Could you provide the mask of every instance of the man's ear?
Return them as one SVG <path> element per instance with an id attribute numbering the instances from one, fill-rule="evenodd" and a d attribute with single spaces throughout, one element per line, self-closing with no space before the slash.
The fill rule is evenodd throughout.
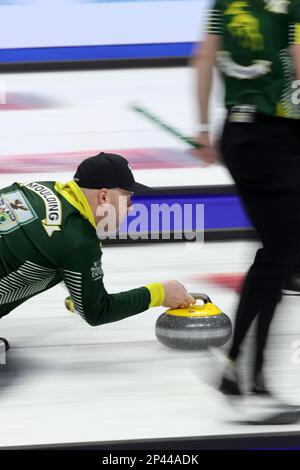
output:
<path id="1" fill-rule="evenodd" d="M 108 202 L 108 190 L 105 188 L 103 188 L 98 191 L 98 202 L 99 204 L 103 204 Z"/>

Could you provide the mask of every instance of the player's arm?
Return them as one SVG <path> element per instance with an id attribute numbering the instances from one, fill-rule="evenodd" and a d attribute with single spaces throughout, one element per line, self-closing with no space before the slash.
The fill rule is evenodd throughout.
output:
<path id="1" fill-rule="evenodd" d="M 209 115 L 208 110 L 213 78 L 213 72 L 216 61 L 216 54 L 220 47 L 220 36 L 215 34 L 207 34 L 202 45 L 198 46 L 198 49 L 193 59 L 193 63 L 196 69 L 197 75 L 197 89 L 199 108 L 199 124 L 201 125 L 208 124 L 209 120 Z"/>
<path id="2" fill-rule="evenodd" d="M 196 72 L 199 119 L 199 142 L 205 145 L 209 145 L 208 133 L 209 117 L 209 104 L 212 86 L 214 68 L 216 61 L 217 52 L 221 47 L 223 30 L 222 21 L 221 1 L 217 0 L 217 1 L 214 7 L 210 12 L 208 22 L 206 26 L 206 33 L 203 42 L 200 43 L 192 59 L 192 63 L 195 68 Z M 214 159 L 213 157 L 205 148 L 199 151 L 199 157 L 209 162 Z"/>
<path id="3" fill-rule="evenodd" d="M 103 283 L 103 274 L 101 264 L 101 250 L 97 241 L 93 240 L 78 248 L 65 259 L 62 271 L 63 279 L 68 289 L 74 304 L 75 309 L 90 325 L 95 326 L 120 320 L 140 313 L 152 307 L 163 305 L 175 308 L 181 305 L 187 306 L 195 301 L 188 293 L 183 286 L 175 281 L 169 281 L 165 283 L 156 283 L 134 289 L 127 291 L 114 294 L 108 294 Z"/>

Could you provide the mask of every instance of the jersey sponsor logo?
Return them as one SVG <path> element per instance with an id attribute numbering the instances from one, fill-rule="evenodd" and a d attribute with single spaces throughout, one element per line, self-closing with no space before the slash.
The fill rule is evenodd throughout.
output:
<path id="1" fill-rule="evenodd" d="M 0 194 L 0 233 L 2 234 L 11 232 L 17 229 L 22 225 L 24 225 L 37 219 L 37 216 L 24 195 L 19 190 L 15 190 L 7 193 Z"/>
<path id="2" fill-rule="evenodd" d="M 95 261 L 97 262 L 93 262 L 93 264 L 90 271 L 91 271 L 91 275 L 94 281 L 101 279 L 103 276 L 103 271 L 101 265 L 101 261 Z"/>
<path id="3" fill-rule="evenodd" d="M 250 48 L 253 50 L 262 50 L 264 46 L 264 39 L 260 29 L 260 22 L 251 12 L 251 7 L 247 1 L 235 1 L 230 4 L 228 8 L 224 11 L 224 15 L 228 15 L 233 16 L 227 26 L 227 28 L 230 34 L 238 39 L 240 45 L 244 48 Z"/>
<path id="4" fill-rule="evenodd" d="M 243 66 L 235 62 L 232 58 L 230 53 L 226 51 L 219 51 L 217 54 L 217 63 L 218 67 L 226 76 L 241 79 L 255 79 L 271 72 L 272 62 L 264 60 L 256 60 L 249 66 Z"/>
<path id="5" fill-rule="evenodd" d="M 46 218 L 41 221 L 49 237 L 52 237 L 53 232 L 61 230 L 62 218 L 62 212 L 61 203 L 59 199 L 52 190 L 45 186 L 36 182 L 26 183 L 25 187 L 29 189 L 42 198 L 44 202 L 46 209 Z"/>

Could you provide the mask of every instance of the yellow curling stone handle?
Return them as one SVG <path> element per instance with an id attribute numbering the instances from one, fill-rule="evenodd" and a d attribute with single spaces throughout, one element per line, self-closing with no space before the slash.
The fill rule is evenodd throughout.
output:
<path id="1" fill-rule="evenodd" d="M 217 306 L 212 303 L 210 299 L 206 294 L 200 293 L 191 293 L 190 295 L 194 297 L 197 300 L 201 300 L 205 303 L 202 305 L 198 305 L 196 304 L 186 308 L 170 309 L 165 312 L 166 314 L 181 317 L 199 317 L 214 316 L 219 315 L 223 313 Z"/>

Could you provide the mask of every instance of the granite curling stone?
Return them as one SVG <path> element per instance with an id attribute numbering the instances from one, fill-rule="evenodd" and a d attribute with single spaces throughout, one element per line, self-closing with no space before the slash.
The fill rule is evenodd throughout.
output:
<path id="1" fill-rule="evenodd" d="M 172 309 L 168 310 L 157 319 L 155 327 L 155 331 L 158 341 L 167 347 L 184 350 L 202 350 L 211 347 L 221 347 L 230 339 L 232 332 L 232 324 L 230 318 L 211 302 L 210 298 L 205 294 L 191 294 L 195 299 L 204 301 L 204 305 L 192 305 L 188 308 Z"/>

